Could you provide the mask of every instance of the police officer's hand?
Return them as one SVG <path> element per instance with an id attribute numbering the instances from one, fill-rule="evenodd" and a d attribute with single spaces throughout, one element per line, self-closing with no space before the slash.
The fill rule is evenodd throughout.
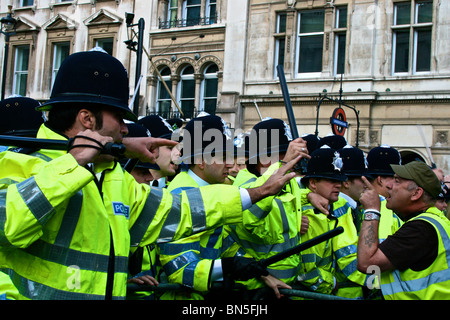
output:
<path id="1" fill-rule="evenodd" d="M 283 161 L 288 162 L 300 156 L 303 158 L 305 158 L 309 159 L 310 157 L 308 153 L 306 141 L 301 138 L 297 138 L 289 143 L 289 146 L 283 159 Z"/>
<path id="2" fill-rule="evenodd" d="M 279 291 L 280 287 L 282 289 L 292 289 L 292 287 L 275 277 L 269 274 L 268 276 L 262 276 L 261 279 L 266 285 L 267 287 L 271 288 L 274 292 L 277 299 L 279 299 L 283 296 Z"/>
<path id="3" fill-rule="evenodd" d="M 90 163 L 94 162 L 101 152 L 102 147 L 107 143 L 112 143 L 113 141 L 112 137 L 107 136 L 103 136 L 96 132 L 88 129 L 78 133 L 75 137 L 69 151 L 68 152 L 75 158 L 79 165 L 84 166 Z"/>
<path id="4" fill-rule="evenodd" d="M 246 258 L 238 256 L 228 258 L 222 258 L 222 268 L 224 276 L 232 278 L 234 280 L 239 280 L 243 281 L 248 280 L 254 278 L 259 278 L 263 276 L 268 276 L 269 274 L 265 267 L 263 267 L 261 263 L 251 258 Z"/>
<path id="5" fill-rule="evenodd" d="M 135 283 L 139 285 L 143 285 L 156 286 L 156 288 L 159 284 L 159 282 L 153 277 L 149 275 L 145 275 L 141 276 L 133 278 L 127 280 L 127 283 Z"/>
<path id="6" fill-rule="evenodd" d="M 160 138 L 146 137 L 125 137 L 122 142 L 126 148 L 125 157 L 132 159 L 137 159 L 142 162 L 146 162 L 155 163 L 156 159 L 159 154 L 159 146 L 167 146 L 171 147 L 176 146 L 178 142 L 170 140 Z"/>
<path id="7" fill-rule="evenodd" d="M 313 192 L 309 192 L 307 195 L 307 198 L 310 203 L 317 209 L 321 212 L 327 215 L 329 214 L 328 208 L 329 206 L 329 200 L 325 198 L 317 193 Z"/>
<path id="8" fill-rule="evenodd" d="M 284 164 L 269 177 L 264 184 L 259 187 L 247 189 L 253 204 L 268 196 L 276 195 L 281 191 L 285 184 L 297 175 L 296 172 L 289 172 L 301 158 L 300 156 Z"/>

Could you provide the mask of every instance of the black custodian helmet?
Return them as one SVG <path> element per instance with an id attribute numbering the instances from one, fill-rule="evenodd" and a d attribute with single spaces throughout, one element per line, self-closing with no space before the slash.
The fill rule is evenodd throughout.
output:
<path id="1" fill-rule="evenodd" d="M 44 120 L 42 113 L 36 110 L 36 107 L 40 106 L 40 102 L 29 97 L 15 96 L 0 101 L 0 134 L 5 135 L 23 136 L 34 137 L 39 129 Z"/>
<path id="2" fill-rule="evenodd" d="M 121 62 L 112 56 L 106 53 L 98 51 L 86 51 L 72 54 L 65 59 L 59 68 L 51 94 L 50 100 L 36 109 L 40 111 L 47 111 L 55 106 L 73 102 L 98 104 L 120 109 L 126 112 L 125 119 L 137 122 L 137 118 L 128 107 L 129 91 L 128 76 L 127 71 Z"/>

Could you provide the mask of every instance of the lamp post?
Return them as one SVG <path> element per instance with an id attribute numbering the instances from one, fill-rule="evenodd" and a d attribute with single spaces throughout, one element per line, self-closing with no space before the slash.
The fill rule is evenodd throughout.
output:
<path id="1" fill-rule="evenodd" d="M 137 24 L 133 24 L 134 14 L 132 13 L 125 13 L 126 19 L 127 28 L 131 28 L 138 25 L 137 42 L 132 40 L 136 34 L 133 29 L 131 29 L 132 35 L 131 39 L 126 40 L 124 44 L 127 44 L 127 48 L 133 51 L 136 51 L 137 56 L 136 57 L 135 87 L 137 90 L 137 87 L 140 83 L 141 72 L 142 64 L 143 42 L 143 34 L 145 26 L 145 22 L 143 18 L 139 19 Z M 135 97 L 133 108 L 133 112 L 137 117 L 139 110 L 139 93 L 137 93 Z M 139 92 L 139 89 L 136 91 Z"/>
<path id="2" fill-rule="evenodd" d="M 1 96 L 0 100 L 3 100 L 5 95 L 6 78 L 7 68 L 8 57 L 9 45 L 9 39 L 11 35 L 15 34 L 17 20 L 12 17 L 12 5 L 8 5 L 8 11 L 7 16 L 0 19 L 1 25 L 0 33 L 5 35 L 4 58 L 2 74 L 2 79 Z"/>

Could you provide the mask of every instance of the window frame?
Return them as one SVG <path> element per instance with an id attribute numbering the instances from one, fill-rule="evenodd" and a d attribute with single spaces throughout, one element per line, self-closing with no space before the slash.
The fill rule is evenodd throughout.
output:
<path id="1" fill-rule="evenodd" d="M 25 44 L 21 45 L 18 45 L 14 46 L 14 55 L 13 72 L 13 76 L 12 93 L 15 94 L 23 96 L 27 96 L 28 85 L 29 75 L 29 70 L 31 54 L 31 49 L 29 44 Z M 18 64 L 18 56 L 20 55 L 21 58 L 23 58 L 23 54 L 19 54 L 19 50 L 21 49 L 25 49 L 25 47 L 28 51 L 28 59 L 27 63 L 26 70 L 17 70 Z M 21 92 L 17 91 L 18 86 L 20 91 L 21 80 L 22 81 L 21 77 L 22 75 L 26 75 L 25 86 L 25 92 Z"/>
<path id="2" fill-rule="evenodd" d="M 196 108 L 195 103 L 196 93 L 197 95 L 195 88 L 195 68 L 190 64 L 186 64 L 185 66 L 180 69 L 180 74 L 179 72 L 180 80 L 177 84 L 177 101 L 180 107 L 187 118 L 189 118 L 189 115 L 186 115 L 186 111 L 183 107 L 183 103 L 189 101 L 193 101 L 193 103 L 192 118 L 195 114 L 195 110 Z M 193 97 L 189 97 L 187 98 L 182 96 L 183 92 L 183 86 L 185 85 L 186 81 L 193 81 L 194 87 L 194 92 Z M 184 74 L 184 73 L 188 67 L 189 68 L 190 66 L 193 70 L 193 74 Z"/>
<path id="3" fill-rule="evenodd" d="M 200 89 L 200 106 L 199 111 L 209 111 L 205 110 L 206 102 L 206 100 L 211 100 L 209 101 L 215 100 L 215 104 L 214 113 L 209 112 L 211 113 L 209 114 L 215 114 L 215 110 L 217 109 L 219 86 L 219 80 L 218 76 L 219 68 L 216 63 L 209 63 L 205 68 L 203 72 L 203 78 L 201 82 Z M 215 95 L 216 96 L 206 96 L 206 81 L 209 80 L 215 80 L 217 89 Z M 210 68 L 214 66 L 217 68 L 217 72 L 208 72 L 209 67 Z"/>
<path id="4" fill-rule="evenodd" d="M 433 44 L 433 30 L 434 24 L 433 20 L 434 16 L 434 4 L 433 0 L 412 0 L 409 2 L 394 2 L 393 7 L 393 19 L 391 28 L 392 32 L 392 45 L 391 68 L 391 76 L 416 75 L 423 75 L 430 74 L 433 70 L 432 62 Z M 429 65 L 429 70 L 423 71 L 417 71 L 418 32 L 425 30 L 429 32 L 430 40 L 429 54 L 430 58 Z M 398 33 L 407 31 L 409 33 L 408 48 L 408 62 L 407 71 L 396 72 L 397 44 L 397 37 Z M 398 5 L 410 3 L 409 23 L 397 25 Z M 418 22 L 419 5 L 422 3 L 430 3 L 432 7 L 431 12 L 431 22 Z"/>
<path id="5" fill-rule="evenodd" d="M 65 58 L 64 59 L 60 59 L 62 46 L 63 44 L 68 46 L 68 53 L 66 57 L 70 54 L 71 50 L 71 46 L 70 41 L 62 41 L 60 42 L 53 42 L 52 45 L 52 61 L 51 66 L 52 64 L 51 75 L 51 83 L 50 87 L 52 90 L 56 76 L 61 65 L 61 64 Z M 58 66 L 56 66 L 57 60 L 61 60 Z M 57 54 L 59 54 L 58 58 Z"/>
<path id="6" fill-rule="evenodd" d="M 305 78 L 320 77 L 322 74 L 324 65 L 323 61 L 324 57 L 324 51 L 325 29 L 325 9 L 313 9 L 311 10 L 302 10 L 298 12 L 297 22 L 296 39 L 295 67 L 295 78 Z M 318 35 L 322 36 L 322 55 L 321 70 L 312 72 L 299 72 L 300 62 L 299 64 L 300 58 L 300 53 L 301 47 L 300 43 L 302 37 L 318 36 Z M 322 12 L 324 17 L 323 30 L 319 32 L 300 33 L 301 22 L 301 18 L 302 14 L 308 13 L 312 13 L 315 12 Z"/>
<path id="7" fill-rule="evenodd" d="M 274 68 L 273 75 L 274 79 L 278 79 L 277 69 L 277 65 L 284 64 L 286 57 L 285 51 L 286 49 L 286 32 L 287 12 L 276 12 L 276 22 L 274 38 L 275 38 L 274 53 Z M 284 31 L 281 27 L 281 20 L 284 15 Z M 283 53 L 282 61 L 280 61 L 280 49 Z M 281 44 L 284 46 L 281 48 Z"/>
<path id="8" fill-rule="evenodd" d="M 167 82 L 165 83 L 170 82 L 170 85 L 168 84 L 169 89 L 171 90 L 172 85 L 172 81 L 171 74 L 167 75 L 162 75 L 161 72 L 165 70 L 167 68 L 170 74 L 171 72 L 170 68 L 166 65 L 163 65 L 159 71 L 161 75 L 162 80 L 158 77 L 157 81 L 156 90 L 156 113 L 166 118 L 168 117 L 164 115 L 165 110 L 161 107 L 161 103 L 168 101 L 169 101 L 169 110 L 167 111 L 169 115 L 170 115 L 172 107 L 172 100 L 169 94 L 168 99 L 160 99 L 160 94 L 162 89 L 166 90 L 164 84 L 163 86 L 162 81 Z"/>
<path id="9" fill-rule="evenodd" d="M 335 21 L 333 29 L 334 39 L 333 65 L 333 76 L 340 76 L 341 74 L 345 74 L 346 64 L 347 58 L 346 60 L 347 50 L 347 39 L 348 17 L 348 8 L 346 4 L 341 6 L 336 6 L 335 15 L 334 14 Z M 343 58 L 343 73 L 338 73 L 339 52 L 340 46 L 339 47 L 340 40 L 339 42 L 341 36 L 345 37 L 344 46 L 344 50 L 342 60 Z M 346 16 L 346 23 L 345 27 L 339 24 L 340 20 L 340 12 L 345 8 Z"/>
<path id="10" fill-rule="evenodd" d="M 199 4 L 192 5 L 188 5 L 188 0 L 183 0 L 182 5 L 182 25 L 185 27 L 189 27 L 199 25 L 201 24 L 202 16 L 201 18 L 202 12 L 202 2 L 205 0 L 200 0 Z M 198 18 L 197 16 L 198 21 L 196 22 L 190 22 L 193 24 L 188 23 L 188 10 L 192 8 L 197 8 L 199 9 Z"/>

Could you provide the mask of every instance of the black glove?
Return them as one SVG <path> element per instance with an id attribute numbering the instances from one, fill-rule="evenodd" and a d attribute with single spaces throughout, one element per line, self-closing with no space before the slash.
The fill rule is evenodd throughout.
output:
<path id="1" fill-rule="evenodd" d="M 231 258 L 222 258 L 222 268 L 224 276 L 229 277 L 235 280 L 239 280 L 243 281 L 248 280 L 254 278 L 258 278 L 262 276 L 267 276 L 270 274 L 263 265 L 259 262 L 253 259 L 236 256 Z"/>

